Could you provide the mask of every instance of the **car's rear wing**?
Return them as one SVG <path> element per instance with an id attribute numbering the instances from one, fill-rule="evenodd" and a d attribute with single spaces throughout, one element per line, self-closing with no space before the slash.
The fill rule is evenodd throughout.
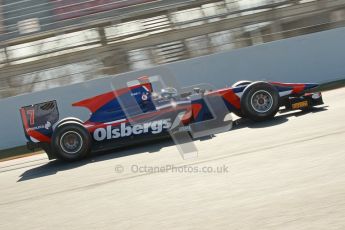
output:
<path id="1" fill-rule="evenodd" d="M 59 118 L 59 114 L 56 100 L 36 104 L 22 107 L 20 110 L 25 135 L 29 143 L 50 142 L 51 137 L 53 132 L 53 128 L 54 124 L 58 122 Z"/>

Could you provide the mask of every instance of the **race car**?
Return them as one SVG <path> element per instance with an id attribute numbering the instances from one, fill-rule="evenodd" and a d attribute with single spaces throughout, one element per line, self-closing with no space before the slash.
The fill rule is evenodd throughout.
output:
<path id="1" fill-rule="evenodd" d="M 110 91 L 72 104 L 74 106 L 86 108 L 92 113 L 87 121 L 83 121 L 75 117 L 60 119 L 56 100 L 22 107 L 20 111 L 26 137 L 28 141 L 26 146 L 32 150 L 39 147 L 45 151 L 50 159 L 60 159 L 66 161 L 74 161 L 82 159 L 95 152 L 115 149 L 120 147 L 132 145 L 166 137 L 179 132 L 187 133 L 193 138 L 208 135 L 221 126 L 225 126 L 233 121 L 225 118 L 232 113 L 240 117 L 260 122 L 274 117 L 279 110 L 307 110 L 315 106 L 323 104 L 321 92 L 315 92 L 319 84 L 299 84 L 258 81 L 254 82 L 248 81 L 240 81 L 229 87 L 215 90 L 195 88 L 186 92 L 179 92 L 175 87 L 165 87 L 158 90 L 154 89 L 154 82 L 148 77 L 139 77 L 136 83 L 123 88 Z"/>

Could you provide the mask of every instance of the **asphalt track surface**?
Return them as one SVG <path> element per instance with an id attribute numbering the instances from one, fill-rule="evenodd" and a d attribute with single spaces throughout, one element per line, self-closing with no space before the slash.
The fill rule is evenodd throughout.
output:
<path id="1" fill-rule="evenodd" d="M 308 114 L 299 112 L 280 115 L 271 121 L 262 123 L 254 123 L 242 120 L 229 132 L 216 135 L 216 137 L 195 142 L 200 153 L 197 159 L 183 160 L 176 147 L 167 141 L 97 156 L 82 162 L 67 164 L 55 161 L 49 162 L 43 154 L 0 163 L 0 229 L 294 229 L 345 229 L 345 88 L 324 93 L 324 101 L 328 107 L 316 110 Z M 150 173 L 158 167 L 167 167 L 179 167 L 167 172 Z M 201 172 L 206 167 L 207 171 L 224 168 L 223 173 Z M 137 172 L 139 166 L 142 172 Z"/>

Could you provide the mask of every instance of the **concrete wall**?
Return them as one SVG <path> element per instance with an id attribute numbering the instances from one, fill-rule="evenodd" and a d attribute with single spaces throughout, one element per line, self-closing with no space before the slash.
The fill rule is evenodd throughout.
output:
<path id="1" fill-rule="evenodd" d="M 217 87 L 222 87 L 230 85 L 238 80 L 270 80 L 288 82 L 313 82 L 322 83 L 345 78 L 345 54 L 344 49 L 345 27 L 327 31 L 245 48 L 169 64 L 155 68 L 146 70 L 117 75 L 115 79 L 120 79 L 124 82 L 128 79 L 134 79 L 139 76 L 154 74 L 167 71 L 174 75 L 180 85 L 191 85 L 201 83 L 210 83 Z M 0 150 L 25 144 L 25 140 L 18 110 L 21 106 L 54 99 L 58 101 L 61 118 L 68 116 L 76 116 L 86 120 L 88 116 L 88 110 L 81 108 L 74 108 L 70 106 L 71 103 L 110 90 L 113 80 L 112 76 L 87 82 L 11 98 L 0 100 Z"/>

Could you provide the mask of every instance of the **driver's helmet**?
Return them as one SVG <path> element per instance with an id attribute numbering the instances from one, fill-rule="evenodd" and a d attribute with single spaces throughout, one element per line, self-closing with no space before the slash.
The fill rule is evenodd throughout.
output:
<path id="1" fill-rule="evenodd" d="M 177 96 L 178 94 L 178 92 L 176 88 L 170 87 L 168 87 L 161 90 L 161 96 L 164 98 L 173 98 Z"/>

